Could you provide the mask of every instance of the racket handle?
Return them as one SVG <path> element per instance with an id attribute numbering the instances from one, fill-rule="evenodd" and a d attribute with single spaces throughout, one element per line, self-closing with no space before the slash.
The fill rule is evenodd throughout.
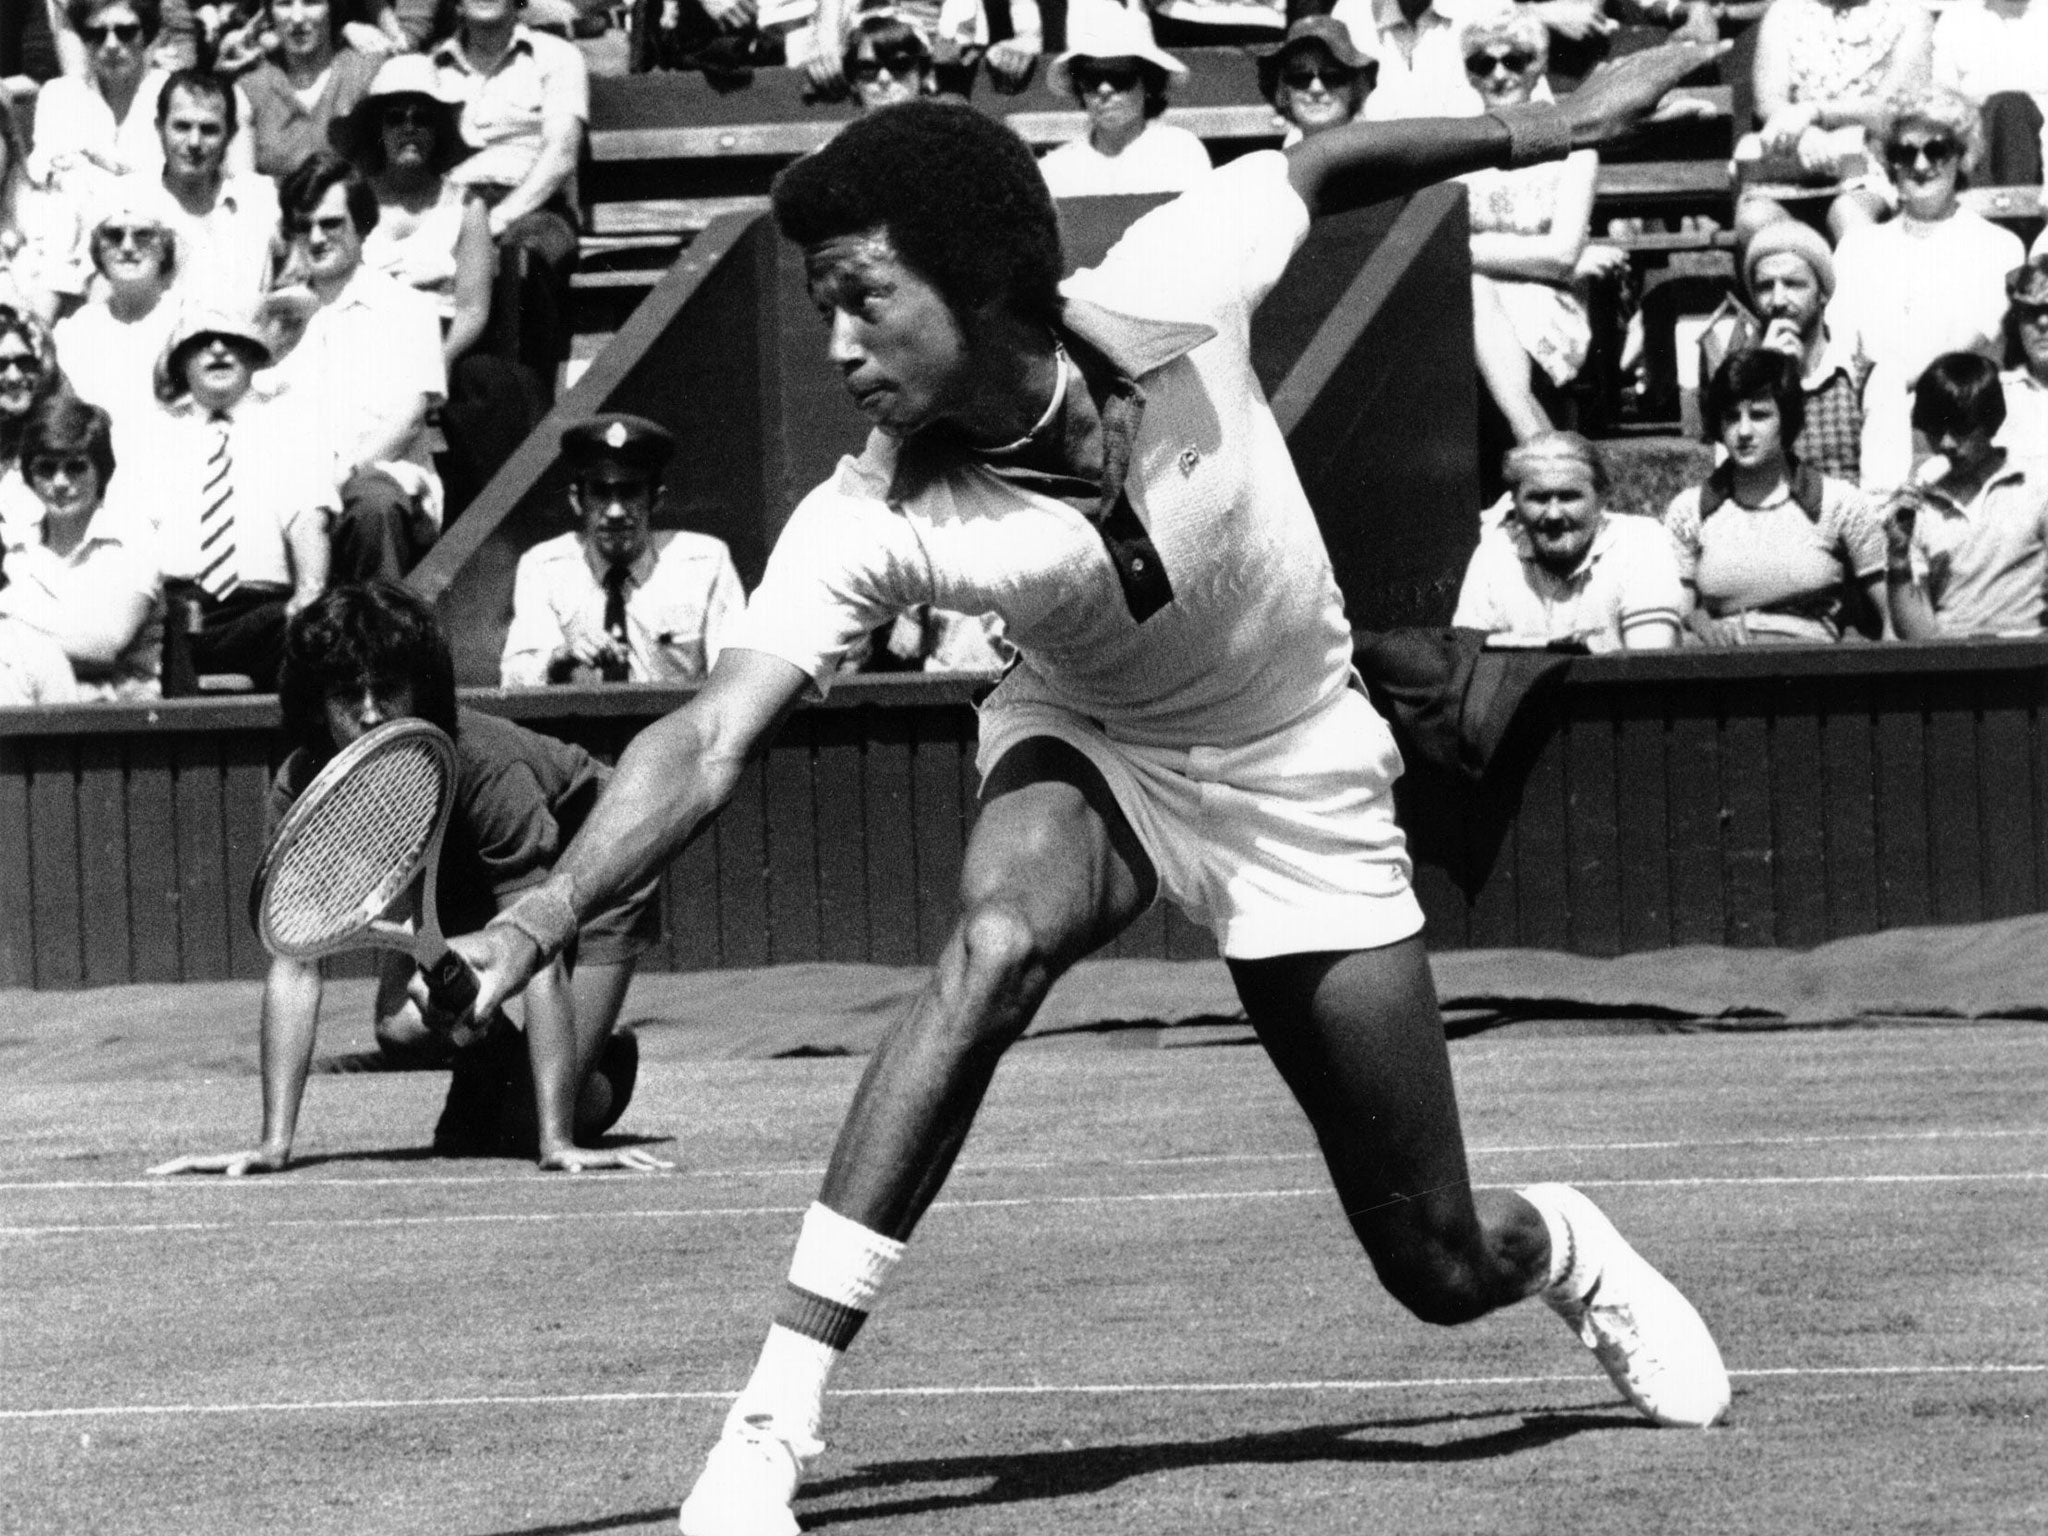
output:
<path id="1" fill-rule="evenodd" d="M 441 958 L 423 969 L 430 1004 L 439 1013 L 467 1024 L 479 991 L 479 984 L 475 973 L 459 955 L 451 950 L 444 953 Z"/>

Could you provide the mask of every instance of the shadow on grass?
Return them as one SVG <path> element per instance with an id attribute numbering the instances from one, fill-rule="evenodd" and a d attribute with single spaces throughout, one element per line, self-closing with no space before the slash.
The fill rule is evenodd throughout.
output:
<path id="1" fill-rule="evenodd" d="M 1648 1427 L 1601 1404 L 1602 1412 L 1573 1409 L 1527 1414 L 1509 1426 L 1442 1444 L 1399 1439 L 1402 1430 L 1471 1423 L 1502 1417 L 1498 1412 L 1436 1415 L 1323 1425 L 1197 1441 L 1165 1441 L 872 1463 L 847 1474 L 807 1484 L 800 1497 L 800 1514 L 805 1531 L 937 1513 L 969 1513 L 978 1509 L 1099 1493 L 1138 1476 L 1231 1465 L 1352 1464 L 1452 1464 L 1510 1456 L 1538 1449 L 1587 1431 Z M 675 1505 L 577 1522 L 515 1529 L 497 1536 L 583 1536 L 673 1522 Z M 885 1497 L 888 1491 L 908 1485 L 967 1481 L 985 1484 L 974 1491 Z M 815 1508 L 818 1499 L 881 1494 L 882 1500 L 834 1509 Z"/>
<path id="2" fill-rule="evenodd" d="M 1135 1477 L 1227 1465 L 1354 1464 L 1451 1464 L 1509 1456 L 1538 1449 L 1586 1431 L 1634 1427 L 1635 1420 L 1577 1410 L 1530 1414 L 1501 1429 L 1439 1444 L 1397 1438 L 1398 1430 L 1499 1418 L 1499 1413 L 1454 1414 L 1312 1426 L 1199 1441 L 1165 1441 L 869 1464 L 852 1473 L 807 1485 L 801 1503 L 836 1495 L 871 1495 L 907 1484 L 979 1480 L 987 1485 L 970 1492 L 922 1494 L 829 1510 L 801 1509 L 805 1529 L 1007 1505 L 1099 1493 Z"/>

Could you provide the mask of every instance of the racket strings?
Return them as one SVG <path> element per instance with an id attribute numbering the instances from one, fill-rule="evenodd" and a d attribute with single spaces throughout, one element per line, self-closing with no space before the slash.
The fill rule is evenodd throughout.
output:
<path id="1" fill-rule="evenodd" d="M 351 932 L 382 912 L 409 884 L 439 819 L 447 766 L 431 745 L 414 739 L 361 763 L 309 812 L 292 844 L 281 852 L 265 894 L 265 918 L 273 942 L 281 948 L 315 948 Z"/>

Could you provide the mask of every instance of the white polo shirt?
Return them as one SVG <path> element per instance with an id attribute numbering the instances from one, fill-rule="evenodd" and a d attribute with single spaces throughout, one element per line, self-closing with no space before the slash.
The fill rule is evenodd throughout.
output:
<path id="1" fill-rule="evenodd" d="M 2048 479 L 2038 470 L 2009 459 L 1967 503 L 1955 501 L 1937 485 L 1923 487 L 1923 510 L 1915 521 L 1911 549 L 1913 572 L 1926 591 L 1943 635 L 2039 635 L 2048 616 Z"/>
<path id="2" fill-rule="evenodd" d="M 764 651 L 792 662 L 822 695 L 846 651 L 877 625 L 918 604 L 999 617 L 1021 657 L 986 708 L 1043 699 L 1098 721 L 1112 738 L 1145 746 L 1230 746 L 1269 736 L 1335 700 L 1351 679 L 1351 635 L 1320 532 L 1250 360 L 1250 319 L 1307 233 L 1310 218 L 1277 151 L 1242 156 L 1133 224 L 1100 265 L 1065 282 L 1067 328 L 1132 377 L 1146 398 L 1124 490 L 1151 543 L 1126 564 L 1163 563 L 1171 600 L 1140 622 L 1097 524 L 1064 501 L 1019 486 L 972 460 L 955 461 L 892 503 L 900 443 L 881 432 L 796 508 L 728 645 Z"/>
<path id="3" fill-rule="evenodd" d="M 1580 643 L 1596 654 L 1623 650 L 1625 632 L 1631 625 L 1663 619 L 1676 626 L 1685 607 L 1677 560 L 1670 539 L 1656 519 L 1628 514 L 1607 514 L 1584 558 L 1571 574 L 1558 577 L 1536 560 L 1526 533 L 1517 526 L 1487 526 L 1469 562 L 1452 625 L 1484 631 L 1517 646 Z"/>
<path id="4" fill-rule="evenodd" d="M 568 116 L 586 124 L 590 116 L 588 70 L 580 50 L 567 41 L 520 25 L 514 28 L 510 47 L 495 69 L 487 73 L 477 69 L 463 49 L 459 34 L 444 41 L 431 52 L 443 86 L 452 89 L 462 101 L 460 127 L 463 138 L 477 150 L 449 173 L 452 179 L 463 185 L 519 185 L 537 161 L 547 121 Z"/>
<path id="5" fill-rule="evenodd" d="M 629 682 L 686 681 L 704 678 L 722 648 L 726 632 L 745 604 L 744 591 L 725 542 L 714 537 L 687 531 L 660 531 L 633 566 L 625 590 Z M 579 534 L 572 532 L 538 544 L 521 556 L 516 572 L 512 616 L 501 659 L 501 684 L 508 687 L 544 684 L 551 656 L 567 638 L 602 636 L 606 600 L 601 564 L 590 557 Z"/>

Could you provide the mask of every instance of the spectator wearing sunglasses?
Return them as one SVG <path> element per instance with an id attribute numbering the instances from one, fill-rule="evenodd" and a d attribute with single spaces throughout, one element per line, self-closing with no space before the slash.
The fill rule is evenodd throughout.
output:
<path id="1" fill-rule="evenodd" d="M 2008 415 L 1995 440 L 2014 457 L 2048 478 L 2048 256 L 2035 255 L 2023 266 L 2008 274 L 2006 281 L 2007 307 L 2004 325 L 2006 370 L 2000 376 Z"/>
<path id="2" fill-rule="evenodd" d="M 0 611 L 46 634 L 67 655 L 81 700 L 132 700 L 158 697 L 163 614 L 154 527 L 141 511 L 119 511 L 106 500 L 116 467 L 110 417 L 100 408 L 61 393 L 44 401 L 28 417 L 22 433 L 21 460 L 24 477 L 40 504 L 36 522 L 10 522 L 5 533 L 8 586 L 0 595 Z"/>
<path id="3" fill-rule="evenodd" d="M 1866 393 L 1862 470 L 1865 489 L 1884 490 L 1903 484 L 1912 463 L 1910 391 L 1929 363 L 1947 352 L 1974 352 L 1996 360 L 2002 347 L 2006 274 L 2023 263 L 2026 253 L 2017 237 L 1960 205 L 1957 192 L 1983 150 L 1979 115 L 1967 101 L 1947 91 L 1925 90 L 1895 100 L 1870 138 L 1896 186 L 1900 214 L 1889 222 L 1851 230 L 1836 252 L 1837 287 L 1829 322 L 1874 367 Z"/>
<path id="4" fill-rule="evenodd" d="M 893 15 L 872 15 L 861 20 L 849 36 L 842 59 L 842 72 L 857 108 L 866 111 L 931 94 L 935 90 L 934 57 L 922 34 L 911 24 Z"/>
<path id="5" fill-rule="evenodd" d="M 1579 150 L 1562 159 L 1515 170 L 1485 170 L 1463 177 L 1468 188 L 1475 343 L 1480 373 L 1515 442 L 1525 442 L 1554 426 L 1539 390 L 1565 386 L 1578 374 L 1587 354 L 1591 332 L 1579 282 L 1620 265 L 1620 253 L 1587 245 L 1598 159 L 1593 150 Z M 1528 6 L 1493 10 L 1464 28 L 1465 67 L 1473 89 L 1490 111 L 1530 102 L 1547 60 L 1548 30 Z"/>
<path id="6" fill-rule="evenodd" d="M 984 0 L 820 0 L 808 25 L 790 37 L 790 59 L 806 69 L 814 89 L 828 100 L 848 90 L 867 108 L 913 94 L 945 93 L 969 96 L 977 69 L 985 62 L 997 90 L 1010 95 L 1025 88 L 1042 50 L 1042 28 L 1037 0 L 1009 0 L 1009 36 L 999 38 Z M 914 33 L 929 59 L 930 86 L 921 92 L 898 91 L 877 102 L 854 76 L 854 50 L 862 32 L 876 33 L 876 24 L 890 20 Z M 893 29 L 880 34 L 900 63 L 912 63 L 908 46 Z M 870 70 L 867 83 L 889 92 Z"/>
<path id="7" fill-rule="evenodd" d="M 1345 25 L 1329 15 L 1303 16 L 1289 27 L 1284 42 L 1258 52 L 1258 72 L 1261 91 L 1288 129 L 1282 147 L 1355 120 L 1366 104 L 1377 73 L 1377 63 L 1357 50 Z"/>
<path id="8" fill-rule="evenodd" d="M 133 173 L 154 174 L 162 169 L 162 152 L 155 124 L 157 97 L 170 75 L 150 62 L 150 49 L 160 30 L 162 15 L 158 0 L 72 0 L 65 10 L 71 30 L 86 50 L 86 71 L 47 82 L 37 97 L 29 175 L 37 182 L 89 203 L 107 178 Z"/>
<path id="9" fill-rule="evenodd" d="M 153 370 L 170 339 L 179 307 L 171 295 L 180 260 L 174 213 L 161 189 L 139 177 L 121 181 L 93 224 L 89 247 L 97 281 L 90 301 L 56 324 L 53 334 L 59 360 L 74 393 L 106 409 L 112 418 L 114 450 L 132 464 L 144 463 L 136 453 L 158 410 Z"/>
<path id="10" fill-rule="evenodd" d="M 1055 94 L 1071 93 L 1088 117 L 1087 135 L 1058 147 L 1038 163 L 1054 197 L 1090 196 L 1181 191 L 1197 183 L 1211 168 L 1203 141 L 1187 130 L 1157 120 L 1166 109 L 1168 82 L 1186 76 L 1186 66 L 1154 43 L 1150 23 L 1142 12 L 1101 5 L 1072 18 L 1075 28 L 1069 51 L 1052 62 L 1048 83 Z"/>
<path id="11" fill-rule="evenodd" d="M 1883 218 L 1887 209 L 1886 184 L 1881 172 L 1867 163 L 1864 138 L 1886 121 L 1888 103 L 1927 85 L 1931 42 L 1929 10 L 1917 0 L 1777 0 L 1758 23 L 1753 83 L 1759 131 L 1745 136 L 1735 149 L 1738 166 L 1758 166 L 1747 178 L 1765 184 L 1790 182 L 1834 193 L 1825 213 L 1831 238 L 1838 242 L 1851 229 Z M 1745 239 L 1764 225 L 1793 214 L 1766 191 L 1745 191 L 1737 201 L 1736 230 Z"/>
<path id="12" fill-rule="evenodd" d="M 39 519 L 41 510 L 21 475 L 20 452 L 24 423 L 36 407 L 65 387 L 48 328 L 30 314 L 0 304 L 0 524 Z"/>

